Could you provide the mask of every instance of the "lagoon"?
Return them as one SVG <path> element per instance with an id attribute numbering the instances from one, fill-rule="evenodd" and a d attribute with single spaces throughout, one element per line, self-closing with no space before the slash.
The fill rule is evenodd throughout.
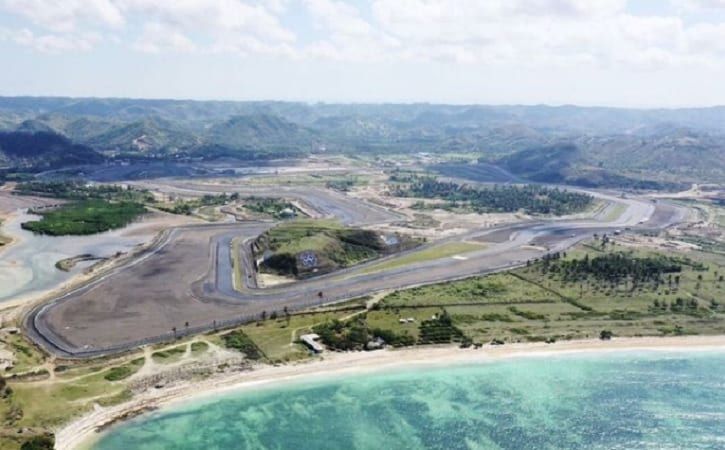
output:
<path id="1" fill-rule="evenodd" d="M 139 222 L 118 230 L 114 230 L 89 236 L 49 236 L 35 234 L 20 227 L 21 223 L 31 220 L 38 220 L 40 216 L 20 212 L 1 226 L 3 233 L 18 238 L 17 242 L 0 252 L 0 302 L 27 296 L 37 295 L 45 291 L 57 288 L 88 267 L 92 262 L 81 263 L 68 272 L 60 271 L 54 266 L 60 260 L 83 254 L 90 254 L 100 258 L 112 257 L 118 252 L 128 252 L 151 239 L 155 232 L 141 231 L 135 234 L 133 230 L 142 228 L 144 222 Z"/>

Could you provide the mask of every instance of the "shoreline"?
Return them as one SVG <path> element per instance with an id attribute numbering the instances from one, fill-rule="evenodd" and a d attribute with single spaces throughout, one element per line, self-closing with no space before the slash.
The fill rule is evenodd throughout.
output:
<path id="1" fill-rule="evenodd" d="M 16 319 L 23 317 L 26 313 L 39 304 L 45 303 L 57 297 L 91 282 L 95 278 L 104 276 L 114 269 L 131 261 L 149 249 L 154 247 L 163 237 L 167 230 L 179 225 L 175 223 L 168 225 L 163 221 L 163 217 L 177 217 L 168 213 L 159 213 L 160 217 L 144 224 L 143 221 L 135 222 L 120 229 L 107 231 L 123 236 L 127 233 L 133 235 L 146 227 L 151 229 L 142 234 L 143 241 L 125 253 L 120 256 L 111 256 L 106 258 L 91 272 L 80 271 L 74 274 L 70 274 L 66 279 L 54 286 L 39 290 L 22 293 L 18 295 L 4 299 L 0 299 L 0 312 L 7 311 L 14 311 L 9 318 Z M 14 246 L 22 241 L 22 236 L 15 234 L 10 234 Z M 78 255 L 70 255 L 68 259 L 78 258 Z M 11 246 L 0 247 L 0 257 L 3 249 Z M 185 223 L 181 217 L 181 224 Z"/>
<path id="2" fill-rule="evenodd" d="M 356 375 L 382 372 L 393 369 L 420 367 L 434 367 L 444 365 L 486 363 L 521 358 L 588 354 L 597 355 L 637 351 L 679 352 L 688 351 L 725 351 L 725 335 L 707 336 L 616 338 L 609 341 L 593 340 L 565 341 L 549 344 L 542 343 L 508 344 L 500 346 L 489 346 L 478 349 L 464 349 L 454 346 L 426 346 L 403 349 L 366 352 L 326 353 L 312 360 L 278 366 L 260 365 L 249 371 L 213 376 L 201 381 L 185 382 L 162 389 L 143 392 L 130 401 L 122 404 L 104 408 L 99 407 L 56 430 L 56 449 L 66 450 L 89 447 L 108 429 L 127 419 L 155 410 L 191 401 L 209 398 L 228 392 L 268 386 L 274 383 L 285 384 L 308 380 L 318 377 L 325 379 L 335 376 Z"/>

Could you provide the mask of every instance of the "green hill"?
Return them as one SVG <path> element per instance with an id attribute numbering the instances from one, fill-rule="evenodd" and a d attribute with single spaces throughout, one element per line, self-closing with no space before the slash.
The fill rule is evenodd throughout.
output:
<path id="1" fill-rule="evenodd" d="M 175 153 L 181 150 L 192 148 L 202 142 L 199 138 L 170 122 L 156 118 L 149 118 L 127 124 L 115 126 L 103 133 L 88 140 L 86 144 L 103 151 L 111 151 L 149 153 L 161 152 L 166 153 Z"/>
<path id="2" fill-rule="evenodd" d="M 325 220 L 296 220 L 281 224 L 260 235 L 253 244 L 253 249 L 260 271 L 305 278 L 317 274 L 326 273 L 413 247 L 419 243 L 405 236 L 395 234 L 383 235 L 375 231 L 356 228 L 346 228 L 333 221 Z"/>
<path id="3" fill-rule="evenodd" d="M 291 149 L 310 146 L 314 140 L 314 134 L 307 129 L 280 117 L 264 114 L 235 116 L 224 122 L 214 125 L 207 134 L 207 141 L 225 147 L 233 149 Z"/>

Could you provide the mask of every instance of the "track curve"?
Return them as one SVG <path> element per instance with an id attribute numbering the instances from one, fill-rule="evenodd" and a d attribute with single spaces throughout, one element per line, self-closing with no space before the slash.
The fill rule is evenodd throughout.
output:
<path id="1" fill-rule="evenodd" d="M 659 230 L 685 220 L 687 211 L 681 207 L 634 198 L 622 199 L 605 193 L 589 192 L 603 200 L 626 205 L 625 211 L 612 222 L 603 221 L 606 211 L 591 219 L 535 221 L 479 230 L 449 239 L 486 239 L 495 235 L 499 237 L 482 250 L 466 253 L 465 258 L 443 258 L 375 272 L 366 271 L 373 262 L 342 271 L 291 284 L 262 289 L 249 286 L 239 292 L 233 288 L 230 247 L 231 238 L 250 239 L 271 227 L 274 223 L 258 222 L 177 227 L 167 231 L 157 245 L 133 261 L 113 269 L 90 282 L 31 310 L 25 319 L 24 326 L 32 339 L 51 353 L 62 357 L 85 358 L 122 352 L 138 346 L 252 321 L 263 312 L 304 309 L 314 305 L 327 304 L 380 291 L 445 281 L 512 268 L 550 252 L 561 251 L 597 233 L 608 233 L 620 228 Z M 309 203 L 322 202 L 315 206 L 325 214 L 339 217 L 348 224 L 368 224 L 400 220 L 398 215 L 383 208 L 336 193 L 307 189 L 303 191 L 287 189 L 284 196 L 296 196 Z M 236 188 L 195 185 L 186 187 L 170 186 L 170 190 L 187 189 L 200 194 Z"/>

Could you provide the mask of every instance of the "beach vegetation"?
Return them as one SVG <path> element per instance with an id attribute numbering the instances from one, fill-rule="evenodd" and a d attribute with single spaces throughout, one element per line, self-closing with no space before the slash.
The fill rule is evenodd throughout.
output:
<path id="1" fill-rule="evenodd" d="M 205 352 L 209 349 L 209 345 L 207 342 L 201 341 L 196 341 L 191 343 L 191 347 L 190 348 L 192 355 L 193 356 L 197 356 Z"/>
<path id="2" fill-rule="evenodd" d="M 259 360 L 264 358 L 264 354 L 249 336 L 248 336 L 241 330 L 234 330 L 221 336 L 224 344 L 227 348 L 234 349 L 241 352 L 248 358 L 252 360 Z"/>
<path id="3" fill-rule="evenodd" d="M 136 373 L 143 366 L 145 362 L 145 358 L 137 358 L 126 364 L 119 366 L 113 367 L 104 375 L 104 379 L 108 381 L 119 381 L 127 378 Z"/>
<path id="4" fill-rule="evenodd" d="M 180 345 L 153 352 L 151 356 L 154 361 L 160 363 L 164 363 L 166 364 L 176 362 L 187 352 L 187 345 Z"/>

